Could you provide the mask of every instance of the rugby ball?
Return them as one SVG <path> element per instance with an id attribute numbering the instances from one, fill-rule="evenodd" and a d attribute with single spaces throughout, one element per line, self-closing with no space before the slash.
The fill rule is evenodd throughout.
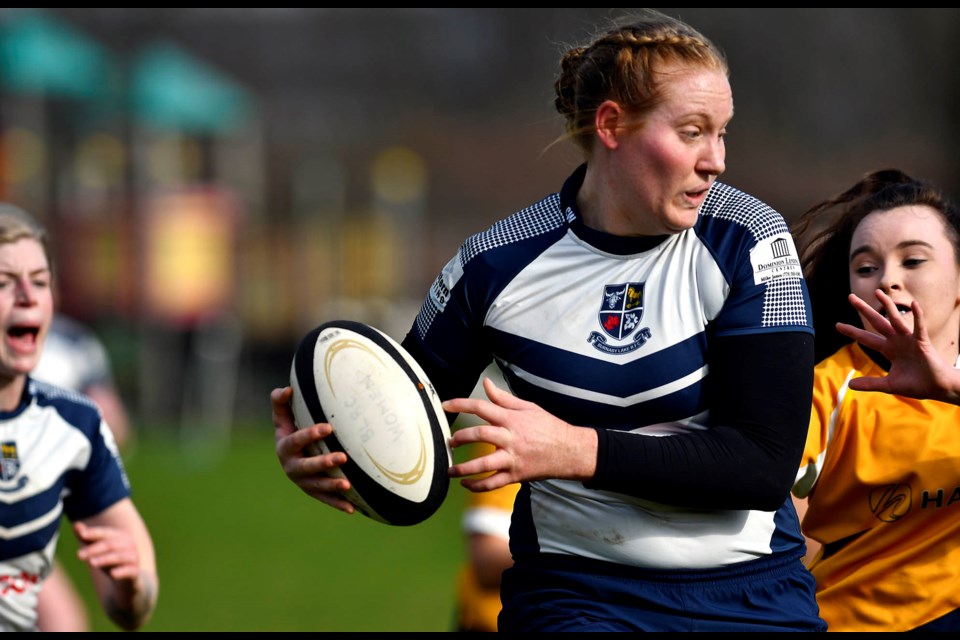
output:
<path id="1" fill-rule="evenodd" d="M 449 485 L 448 469 L 454 458 L 449 444 L 450 428 L 436 391 L 423 370 L 402 346 L 383 332 L 367 324 L 346 320 L 334 320 L 323 324 L 309 332 L 300 342 L 291 365 L 290 380 L 293 391 L 291 405 L 297 428 L 306 428 L 318 423 L 331 423 L 333 430 L 310 455 L 341 451 L 347 454 L 347 462 L 330 473 L 335 476 L 348 478 L 352 488 L 343 494 L 359 511 L 375 521 L 404 526 L 420 523 L 435 513 L 446 497 Z"/>

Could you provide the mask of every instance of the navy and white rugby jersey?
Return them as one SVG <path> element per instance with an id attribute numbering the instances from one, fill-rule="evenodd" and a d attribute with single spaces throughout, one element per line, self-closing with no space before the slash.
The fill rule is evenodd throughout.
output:
<path id="1" fill-rule="evenodd" d="M 37 598 L 42 582 L 51 571 L 62 518 L 65 514 L 71 521 L 92 516 L 130 495 L 129 483 L 110 430 L 94 404 L 86 396 L 28 378 L 23 399 L 17 409 L 11 412 L 0 412 L 0 594 L 0 630 L 35 631 Z"/>
<path id="2" fill-rule="evenodd" d="M 713 341 L 724 336 L 812 334 L 808 295 L 793 240 L 781 215 L 757 199 L 720 182 L 712 185 L 694 227 L 678 234 L 653 238 L 611 236 L 583 226 L 574 201 L 586 170 L 583 165 L 553 194 L 468 239 L 434 282 L 406 341 L 431 372 L 450 372 L 437 388 L 453 389 L 446 379 L 460 376 L 471 385 L 487 363 L 497 361 L 513 393 L 540 406 L 572 424 L 622 432 L 632 439 L 674 435 L 710 429 L 708 349 Z M 674 569 L 716 567 L 803 547 L 798 522 L 786 489 L 771 511 L 681 507 L 638 497 L 644 490 L 624 486 L 624 492 L 592 489 L 576 481 L 547 480 L 526 483 L 516 500 L 510 544 L 517 558 L 531 553 L 571 555 L 641 567 Z M 795 435 L 801 451 L 809 407 Z M 730 467 L 746 462 L 731 458 L 722 463 Z"/>

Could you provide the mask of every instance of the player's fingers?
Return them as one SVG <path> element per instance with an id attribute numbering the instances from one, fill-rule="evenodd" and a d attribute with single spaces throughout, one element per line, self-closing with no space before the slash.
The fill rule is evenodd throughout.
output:
<path id="1" fill-rule="evenodd" d="M 279 439 L 296 431 L 296 425 L 289 403 L 284 401 L 285 397 L 289 401 L 290 393 L 290 388 L 288 387 L 282 390 L 275 390 L 271 394 L 271 405 L 272 409 L 271 416 L 275 431 L 275 438 Z"/>
<path id="2" fill-rule="evenodd" d="M 348 514 L 353 514 L 356 510 L 354 505 L 338 493 L 324 492 L 311 492 L 305 490 L 310 496 L 336 509 Z"/>
<path id="3" fill-rule="evenodd" d="M 134 564 L 124 564 L 111 568 L 108 572 L 111 578 L 116 581 L 125 580 L 133 582 L 137 581 L 140 577 L 140 569 L 138 565 Z"/>
<path id="4" fill-rule="evenodd" d="M 114 547 L 113 547 L 105 541 L 100 540 L 87 544 L 79 549 L 78 550 L 78 556 L 83 560 L 87 560 L 114 551 Z"/>
<path id="5" fill-rule="evenodd" d="M 270 396 L 272 404 L 277 405 L 288 405 L 290 400 L 292 397 L 292 387 L 288 386 L 283 387 L 272 389 Z"/>
<path id="6" fill-rule="evenodd" d="M 453 433 L 449 441 L 450 445 L 455 448 L 467 444 L 482 442 L 491 444 L 498 448 L 507 448 L 511 442 L 512 437 L 508 429 L 498 426 L 487 424 L 483 424 L 475 426 L 462 428 Z"/>
<path id="7" fill-rule="evenodd" d="M 461 480 L 461 485 L 472 492 L 481 492 L 494 490 L 515 482 L 515 480 L 506 471 L 502 471 L 480 478 L 465 478 Z"/>
<path id="8" fill-rule="evenodd" d="M 862 315 L 864 319 L 874 330 L 882 335 L 891 335 L 895 332 L 888 319 L 877 311 L 868 303 L 852 293 L 847 296 L 850 304 Z"/>
<path id="9" fill-rule="evenodd" d="M 81 555 L 80 559 L 85 561 L 91 566 L 97 568 L 104 568 L 115 567 L 125 565 L 138 566 L 139 555 L 134 551 L 123 549 L 116 549 L 93 554 Z"/>
<path id="10" fill-rule="evenodd" d="M 472 460 L 451 466 L 448 471 L 449 477 L 456 478 L 460 478 L 472 476 L 488 472 L 491 470 L 477 460 Z"/>
<path id="11" fill-rule="evenodd" d="M 101 541 L 106 540 L 119 539 L 118 530 L 112 527 L 95 526 L 91 526 L 81 521 L 76 521 L 73 526 L 74 531 L 77 538 L 89 546 Z"/>
<path id="12" fill-rule="evenodd" d="M 838 332 L 858 342 L 871 349 L 878 350 L 882 347 L 886 339 L 879 335 L 845 323 L 837 323 L 836 328 Z"/>
<path id="13" fill-rule="evenodd" d="M 910 335 L 910 328 L 892 298 L 878 288 L 875 293 L 876 297 L 880 300 L 886 313 L 886 318 L 895 332 L 906 335 Z"/>
<path id="14" fill-rule="evenodd" d="M 500 407 L 490 401 L 477 398 L 458 398 L 445 401 L 441 404 L 445 412 L 452 413 L 464 413 L 473 415 L 485 422 L 497 424 L 501 421 L 504 415 L 504 410 Z"/>
<path id="15" fill-rule="evenodd" d="M 533 403 L 518 398 L 509 392 L 500 388 L 489 378 L 483 379 L 483 387 L 489 399 L 494 403 L 502 407 L 509 409 L 525 409 L 534 406 Z"/>
<path id="16" fill-rule="evenodd" d="M 331 434 L 333 430 L 331 425 L 327 423 L 320 423 L 307 428 L 297 430 L 282 436 L 278 435 L 276 442 L 276 453 L 281 460 L 291 457 L 303 456 L 318 453 L 317 449 L 309 450 L 327 436 Z"/>
<path id="17" fill-rule="evenodd" d="M 345 478 L 331 475 L 331 471 L 339 466 L 338 462 L 346 459 L 345 454 L 339 452 L 322 456 L 286 460 L 282 468 L 286 476 L 304 491 L 313 494 L 318 492 L 322 493 L 346 491 L 350 489 L 350 482 Z"/>
<path id="18" fill-rule="evenodd" d="M 305 472 L 295 477 L 291 476 L 291 479 L 303 490 L 311 494 L 325 494 L 329 493 L 336 494 L 340 492 L 347 491 L 351 488 L 350 482 L 344 477 L 339 477 L 327 475 L 327 469 L 310 472 Z"/>
<path id="19" fill-rule="evenodd" d="M 911 308 L 914 318 L 914 335 L 920 340 L 925 341 L 929 340 L 925 323 L 925 318 L 922 309 L 917 301 L 912 301 Z"/>
<path id="20" fill-rule="evenodd" d="M 84 542 L 89 542 L 93 539 L 90 536 L 90 531 L 91 527 L 88 527 L 84 522 L 78 521 L 73 523 L 73 529 L 76 537 L 80 540 Z"/>
<path id="21" fill-rule="evenodd" d="M 888 381 L 883 377 L 866 376 L 851 379 L 848 384 L 849 388 L 856 391 L 873 392 L 889 392 L 889 388 Z"/>
<path id="22" fill-rule="evenodd" d="M 288 415 L 292 416 L 292 411 L 289 404 L 292 397 L 292 388 L 289 386 L 272 390 L 270 396 L 272 412 L 275 417 L 278 415 L 286 416 Z"/>
<path id="23" fill-rule="evenodd" d="M 510 454 L 504 450 L 499 448 L 492 453 L 474 458 L 451 466 L 448 472 L 451 477 L 462 477 L 488 473 L 492 471 L 499 471 L 506 468 L 510 465 Z"/>

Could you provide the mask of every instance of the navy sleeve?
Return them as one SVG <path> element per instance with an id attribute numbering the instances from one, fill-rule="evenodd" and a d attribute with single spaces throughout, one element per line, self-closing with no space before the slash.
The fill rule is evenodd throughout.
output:
<path id="1" fill-rule="evenodd" d="M 420 365 L 433 385 L 440 399 L 445 400 L 470 396 L 484 368 L 483 366 L 475 371 L 471 370 L 453 369 L 444 367 L 433 358 L 428 355 L 414 335 L 415 328 L 405 338 L 401 344 Z M 448 422 L 452 425 L 458 414 L 447 413 Z"/>
<path id="2" fill-rule="evenodd" d="M 788 496 L 802 455 L 811 411 L 814 356 L 813 335 L 794 332 L 717 337 L 712 343 L 710 357 L 710 389 L 711 425 L 709 429 L 672 436 L 657 437 L 621 431 L 598 429 L 599 445 L 596 475 L 585 487 L 613 491 L 667 504 L 695 508 L 775 511 Z"/>
<path id="3" fill-rule="evenodd" d="M 101 425 L 99 412 L 91 420 L 91 425 L 82 429 L 89 439 L 91 447 L 90 456 L 85 467 L 72 473 L 70 479 L 71 492 L 64 500 L 64 510 L 70 520 L 74 521 L 86 518 L 101 512 L 115 503 L 131 495 L 129 481 L 115 444 L 108 444 L 105 439 L 112 436 L 103 432 L 107 427 Z"/>

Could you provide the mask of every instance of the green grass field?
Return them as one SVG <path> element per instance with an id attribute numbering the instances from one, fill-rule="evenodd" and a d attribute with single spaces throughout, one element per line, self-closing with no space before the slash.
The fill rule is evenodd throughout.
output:
<path id="1" fill-rule="evenodd" d="M 453 481 L 445 504 L 428 520 L 412 527 L 392 527 L 356 514 L 350 517 L 308 497 L 284 476 L 274 452 L 273 433 L 268 416 L 258 431 L 250 428 L 233 432 L 228 450 L 221 454 L 198 439 L 186 444 L 170 429 L 141 430 L 136 447 L 126 460 L 136 503 L 151 530 L 157 552 L 161 586 L 157 611 L 142 631 L 448 631 L 452 625 L 455 575 L 465 552 L 458 521 L 466 491 Z M 58 552 L 88 603 L 94 632 L 116 630 L 96 604 L 86 567 L 75 559 L 76 542 L 65 527 Z"/>

